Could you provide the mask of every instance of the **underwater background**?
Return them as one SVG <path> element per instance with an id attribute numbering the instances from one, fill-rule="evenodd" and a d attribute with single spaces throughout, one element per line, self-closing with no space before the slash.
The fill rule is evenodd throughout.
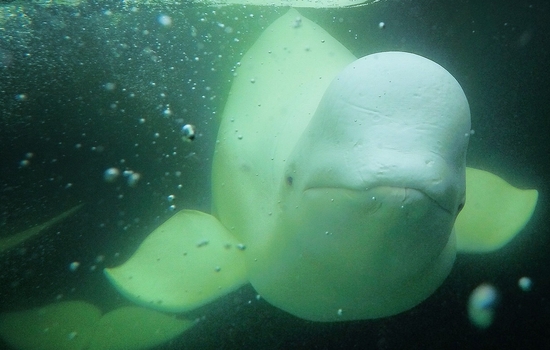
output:
<path id="1" fill-rule="evenodd" d="M 44 221 L 80 203 L 86 204 L 80 211 L 33 240 L 0 255 L 0 312 L 23 310 L 63 300 L 86 300 L 106 311 L 128 303 L 106 280 L 101 270 L 124 262 L 151 231 L 181 208 L 210 211 L 210 170 L 218 124 L 237 63 L 266 27 L 285 12 L 287 8 L 245 6 L 211 7 L 184 2 L 167 4 L 132 1 L 83 1 L 57 5 L 21 0 L 0 5 L 0 236 L 9 235 Z M 410 311 L 384 319 L 336 323 L 319 323 L 301 320 L 257 299 L 253 287 L 247 286 L 184 316 L 200 320 L 197 325 L 158 349 L 401 349 L 549 348 L 550 344 L 550 247 L 548 223 L 548 186 L 550 179 L 550 68 L 550 3 L 543 1 L 484 1 L 386 0 L 368 6 L 340 9 L 298 9 L 306 17 L 320 25 L 358 57 L 379 51 L 398 50 L 420 54 L 442 65 L 461 83 L 470 104 L 473 130 L 466 165 L 488 170 L 518 187 L 539 189 L 539 201 L 533 218 L 518 237 L 496 253 L 458 256 L 451 274 L 435 294 Z M 466 312 L 470 292 L 481 283 L 492 283 L 500 293 L 493 325 L 483 331 L 471 325 Z M 107 182 L 103 174 L 110 167 L 140 175 L 135 183 L 128 183 L 128 175 Z M 186 124 L 195 125 L 197 136 L 193 142 L 182 140 L 181 127 Z M 520 276 L 531 277 L 533 288 L 526 293 L 517 286 Z M 80 263 L 77 269 L 70 268 L 72 262 Z M 0 349 L 9 347 L 0 340 Z"/>

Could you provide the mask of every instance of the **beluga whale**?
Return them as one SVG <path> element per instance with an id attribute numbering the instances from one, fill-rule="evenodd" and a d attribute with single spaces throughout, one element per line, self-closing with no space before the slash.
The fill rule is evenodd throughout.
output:
<path id="1" fill-rule="evenodd" d="M 517 190 L 491 173 L 466 168 L 466 154 L 471 128 L 468 101 L 460 85 L 447 70 L 427 58 L 408 52 L 381 52 L 357 59 L 341 44 L 320 27 L 292 9 L 267 28 L 250 50 L 242 58 L 224 110 L 216 143 L 212 171 L 212 214 L 183 209 L 153 232 L 128 261 L 117 267 L 104 269 L 106 276 L 121 293 L 138 304 L 166 312 L 184 312 L 203 305 L 248 283 L 269 303 L 300 318 L 316 321 L 339 321 L 378 318 L 393 315 L 414 307 L 433 293 L 447 276 L 462 245 L 482 246 L 481 251 L 496 249 L 516 235 L 529 219 L 536 204 L 537 192 Z M 504 202 L 496 197 L 512 197 L 513 224 L 492 232 L 494 204 L 483 202 L 471 217 L 484 216 L 484 231 L 478 231 L 480 223 L 457 217 L 470 200 L 490 195 L 495 202 Z M 496 186 L 482 186 L 495 193 L 468 193 L 466 182 L 469 176 L 472 183 L 485 179 Z M 483 239 L 488 226 L 491 236 L 490 243 Z"/>
<path id="2" fill-rule="evenodd" d="M 381 52 L 358 58 L 322 28 L 292 9 L 269 26 L 241 59 L 221 118 L 212 163 L 212 209 L 210 213 L 187 209 L 178 212 L 151 233 L 124 264 L 103 270 L 110 283 L 135 306 L 122 306 L 104 314 L 95 306 L 83 301 L 64 301 L 36 309 L 0 315 L 0 336 L 16 348 L 45 348 L 136 349 L 167 342 L 196 323 L 173 315 L 193 310 L 249 284 L 270 304 L 302 319 L 325 322 L 372 319 L 394 315 L 411 309 L 429 297 L 449 275 L 457 253 L 482 253 L 496 251 L 512 240 L 525 227 L 535 209 L 539 192 L 516 188 L 491 172 L 466 167 L 468 142 L 471 137 L 470 112 L 466 95 L 457 80 L 444 68 L 428 58 L 407 52 Z M 74 347 L 68 339 L 77 330 L 79 347 Z"/>
<path id="3" fill-rule="evenodd" d="M 249 231 L 245 240 L 249 249 L 246 254 L 249 277 L 254 288 L 269 302 L 302 318 L 319 321 L 326 321 L 373 318 L 391 315 L 412 307 L 432 293 L 449 273 L 455 256 L 455 239 L 452 230 L 454 222 L 465 201 L 465 159 L 470 127 L 470 118 L 467 100 L 458 83 L 445 69 L 424 57 L 404 52 L 385 52 L 367 56 L 351 63 L 336 76 L 324 94 L 314 114 L 287 157 L 280 157 L 282 168 L 274 175 L 276 191 L 268 201 L 270 208 L 260 208 L 247 201 L 238 204 L 224 199 L 214 202 L 220 218 L 240 217 L 236 210 L 248 212 L 257 208 L 255 215 L 269 217 L 258 234 L 253 232 L 264 222 L 257 222 L 253 227 L 241 226 L 234 232 Z M 278 142 L 293 142 L 281 136 L 270 148 L 276 148 Z M 250 175 L 257 176 L 252 168 Z"/>

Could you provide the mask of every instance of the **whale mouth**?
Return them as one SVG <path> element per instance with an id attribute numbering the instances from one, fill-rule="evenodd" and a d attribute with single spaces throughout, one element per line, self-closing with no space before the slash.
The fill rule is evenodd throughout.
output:
<path id="1" fill-rule="evenodd" d="M 318 186 L 306 188 L 303 192 L 305 196 L 317 196 L 321 194 L 332 196 L 336 198 L 345 198 L 366 201 L 377 204 L 372 207 L 377 208 L 383 204 L 395 206 L 403 208 L 419 202 L 430 202 L 437 207 L 452 216 L 452 211 L 448 208 L 439 200 L 424 190 L 411 187 L 392 186 L 384 185 L 378 185 L 362 189 L 333 186 Z"/>

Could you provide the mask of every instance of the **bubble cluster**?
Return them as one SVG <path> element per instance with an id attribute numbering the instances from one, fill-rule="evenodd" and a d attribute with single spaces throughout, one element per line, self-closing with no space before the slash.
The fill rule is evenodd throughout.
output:
<path id="1" fill-rule="evenodd" d="M 25 155 L 25 159 L 24 159 L 19 162 L 19 166 L 22 168 L 28 167 L 30 164 L 30 159 L 34 157 L 34 153 L 30 152 L 27 152 Z"/>

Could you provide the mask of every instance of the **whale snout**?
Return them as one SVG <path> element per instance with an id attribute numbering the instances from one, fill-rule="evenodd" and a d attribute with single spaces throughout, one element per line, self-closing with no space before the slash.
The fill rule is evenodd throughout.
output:
<path id="1" fill-rule="evenodd" d="M 464 203 L 465 183 L 465 169 L 462 164 L 450 164 L 443 158 L 430 152 L 406 152 L 399 150 L 383 150 L 372 148 L 354 149 L 355 154 L 348 152 L 349 157 L 317 159 L 315 163 L 306 161 L 308 171 L 300 165 L 292 167 L 292 185 L 296 190 L 305 192 L 314 189 L 328 188 L 358 191 L 376 192 L 383 188 L 389 193 L 402 196 L 404 201 L 416 191 L 429 198 L 443 210 L 447 212 L 452 216 L 456 216 Z M 353 156 L 354 161 L 349 161 Z"/>

